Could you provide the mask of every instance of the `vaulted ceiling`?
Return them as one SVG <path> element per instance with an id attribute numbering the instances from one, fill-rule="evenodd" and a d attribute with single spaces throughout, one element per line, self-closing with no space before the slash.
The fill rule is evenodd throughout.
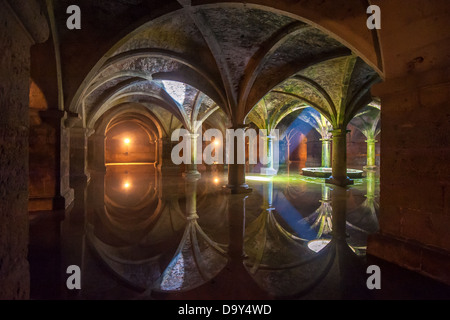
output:
<path id="1" fill-rule="evenodd" d="M 84 24 L 91 28 L 96 19 L 104 24 L 87 36 L 85 30 L 80 30 L 78 36 L 65 28 L 65 16 L 60 14 L 67 6 L 66 0 L 55 3 L 55 24 L 59 33 L 62 58 L 69 58 L 69 49 L 74 39 L 80 40 L 80 46 L 89 38 L 99 37 L 98 49 L 89 44 L 92 54 L 86 56 L 87 61 L 98 54 L 97 50 L 106 51 L 87 74 L 70 101 L 70 110 L 83 116 L 88 127 L 93 127 L 96 121 L 108 110 L 126 103 L 142 103 L 150 110 L 159 107 L 168 110 L 186 127 L 192 126 L 192 120 L 198 120 L 217 112 L 223 112 L 234 125 L 242 124 L 249 113 L 268 94 L 273 103 L 296 99 L 300 105 L 312 105 L 336 123 L 348 122 L 360 106 L 360 96 L 367 95 L 378 74 L 346 46 L 328 33 L 289 14 L 266 7 L 235 2 L 203 4 L 187 1 L 154 1 L 150 4 L 137 0 L 121 0 L 117 1 L 81 1 L 80 6 Z M 123 24 L 123 30 L 129 29 L 133 16 L 138 26 L 128 33 L 117 36 L 118 40 L 108 48 L 103 48 L 104 43 L 99 39 L 108 35 L 108 26 L 112 30 Z M 185 85 L 185 97 L 178 101 L 167 89 L 167 80 Z M 342 100 L 356 98 L 350 110 L 345 109 L 352 103 Z M 312 9 L 311 5 L 304 3 L 305 14 Z M 67 84 L 68 97 L 75 91 Z M 74 65 L 66 68 L 70 74 Z M 87 48 L 81 48 L 82 54 Z M 138 10 L 146 11 L 145 15 Z"/>

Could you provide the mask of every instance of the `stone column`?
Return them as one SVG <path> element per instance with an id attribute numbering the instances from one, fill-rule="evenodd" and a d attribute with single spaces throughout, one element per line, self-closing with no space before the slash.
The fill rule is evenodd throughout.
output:
<path id="1" fill-rule="evenodd" d="M 347 177 L 347 167 L 346 140 L 346 136 L 349 131 L 345 129 L 340 128 L 332 131 L 333 148 L 332 149 L 332 176 L 324 182 L 340 186 L 344 186 L 353 184 L 353 181 Z"/>
<path id="2" fill-rule="evenodd" d="M 51 168 L 43 168 L 46 169 L 50 169 L 52 175 L 54 172 L 54 196 L 50 199 L 45 198 L 53 203 L 52 204 L 51 208 L 41 208 L 44 210 L 62 210 L 67 209 L 74 199 L 74 190 L 70 188 L 70 140 L 69 129 L 66 128 L 64 123 L 67 118 L 67 112 L 55 109 L 49 109 L 40 113 L 42 120 L 53 129 L 52 133 L 54 137 L 53 143 L 49 146 L 52 148 L 48 150 L 51 154 L 47 155 L 55 160 Z M 43 200 L 38 196 L 30 200 L 34 202 Z M 36 206 L 37 211 L 41 209 Z"/>
<path id="3" fill-rule="evenodd" d="M 158 148 L 157 161 L 156 169 L 157 168 L 160 174 L 165 175 L 178 175 L 180 172 L 180 168 L 172 162 L 171 155 L 173 143 L 169 137 L 158 138 L 157 143 Z"/>
<path id="4" fill-rule="evenodd" d="M 88 140 L 88 160 L 89 170 L 98 173 L 106 173 L 105 157 L 106 137 L 103 133 L 98 133 L 96 132 L 90 136 Z"/>
<path id="5" fill-rule="evenodd" d="M 331 157 L 330 159 L 331 153 L 331 139 L 320 139 L 322 142 L 322 148 L 321 165 L 322 167 L 327 168 L 331 167 Z"/>
<path id="6" fill-rule="evenodd" d="M 88 129 L 80 127 L 72 127 L 70 130 L 70 170 L 71 182 L 78 182 L 87 183 L 90 179 L 90 174 L 87 169 L 88 149 L 88 136 L 90 132 Z"/>
<path id="7" fill-rule="evenodd" d="M 265 167 L 261 168 L 261 174 L 266 175 L 276 175 L 278 171 L 274 169 L 273 164 L 274 166 L 273 151 L 273 141 L 275 137 L 276 136 L 272 136 L 268 135 L 268 136 L 262 138 L 266 141 L 266 148 L 267 163 Z"/>
<path id="8" fill-rule="evenodd" d="M 234 136 L 233 151 L 234 159 L 230 159 L 228 155 L 224 158 L 228 159 L 228 183 L 226 186 L 232 194 L 247 193 L 251 192 L 253 190 L 246 184 L 245 177 L 245 163 L 238 163 L 238 153 L 244 156 L 245 161 L 245 143 L 241 145 L 238 143 L 238 139 Z M 241 126 L 237 126 L 230 128 L 235 130 L 239 129 L 243 129 L 246 127 L 242 125 Z M 232 142 L 227 141 L 227 145 Z"/>
<path id="9" fill-rule="evenodd" d="M 199 134 L 195 133 L 190 133 L 186 135 L 186 139 L 190 139 L 190 164 L 186 164 L 186 169 L 183 175 L 183 176 L 188 177 L 198 177 L 198 179 L 201 175 L 197 169 L 197 157 L 198 157 L 197 153 L 198 149 L 197 145 Z"/>
<path id="10" fill-rule="evenodd" d="M 368 139 L 365 141 L 367 144 L 367 163 L 364 169 L 376 169 L 376 154 L 375 143 L 378 141 L 373 138 L 372 139 Z"/>

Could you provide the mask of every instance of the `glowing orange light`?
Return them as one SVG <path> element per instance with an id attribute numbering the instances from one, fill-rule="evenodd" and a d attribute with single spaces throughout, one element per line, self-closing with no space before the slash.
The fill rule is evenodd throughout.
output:
<path id="1" fill-rule="evenodd" d="M 124 183 L 123 186 L 125 189 L 129 189 L 131 186 L 131 185 L 128 181 Z"/>
<path id="2" fill-rule="evenodd" d="M 125 144 L 128 144 L 132 141 L 128 138 L 125 138 L 124 141 Z"/>
<path id="3" fill-rule="evenodd" d="M 214 140 L 214 145 L 217 146 L 221 143 L 217 140 Z"/>
<path id="4" fill-rule="evenodd" d="M 217 183 L 215 184 L 219 183 L 219 179 L 218 178 L 214 178 L 214 183 Z"/>

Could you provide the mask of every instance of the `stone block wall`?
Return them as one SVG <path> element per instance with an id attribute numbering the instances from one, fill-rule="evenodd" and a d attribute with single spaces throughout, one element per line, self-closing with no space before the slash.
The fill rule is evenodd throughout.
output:
<path id="1" fill-rule="evenodd" d="M 30 46 L 37 41 L 44 41 L 48 36 L 48 28 L 45 20 L 40 14 L 40 9 L 34 1 L 18 1 L 10 2 L 3 0 L 1 4 L 0 17 L 0 113 L 0 299 L 24 299 L 29 297 L 29 267 L 27 259 L 28 233 L 28 152 L 29 102 L 30 54 Z"/>
<path id="2" fill-rule="evenodd" d="M 383 142 L 381 157 L 381 185 L 380 234 L 373 236 L 369 243 L 368 253 L 435 278 L 450 284 L 450 231 L 450 164 L 450 78 L 448 69 L 427 72 L 419 76 L 392 80 L 375 88 L 382 98 L 382 118 L 383 128 L 381 135 Z"/>

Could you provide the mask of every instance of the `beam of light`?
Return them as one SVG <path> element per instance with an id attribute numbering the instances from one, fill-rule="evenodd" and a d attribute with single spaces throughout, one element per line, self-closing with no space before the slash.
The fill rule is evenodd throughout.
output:
<path id="1" fill-rule="evenodd" d="M 271 177 L 267 177 L 255 176 L 248 176 L 244 177 L 248 180 L 257 181 L 271 181 L 272 179 Z"/>

